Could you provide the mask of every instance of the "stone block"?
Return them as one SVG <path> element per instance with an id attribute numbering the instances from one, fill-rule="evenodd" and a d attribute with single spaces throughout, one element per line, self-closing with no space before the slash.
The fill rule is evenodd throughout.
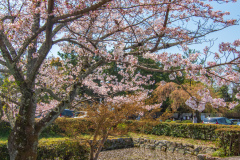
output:
<path id="1" fill-rule="evenodd" d="M 167 146 L 162 146 L 160 150 L 166 152 L 167 150 Z"/>
<path id="2" fill-rule="evenodd" d="M 197 156 L 197 160 L 206 160 L 206 155 L 204 154 L 198 154 Z"/>

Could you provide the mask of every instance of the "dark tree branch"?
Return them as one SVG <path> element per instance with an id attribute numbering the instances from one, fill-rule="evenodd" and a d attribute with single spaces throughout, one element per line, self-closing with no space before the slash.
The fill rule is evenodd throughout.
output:
<path id="1" fill-rule="evenodd" d="M 55 94 L 54 93 L 51 89 L 49 89 L 42 87 L 43 88 L 38 88 L 35 92 L 37 97 L 40 93 L 41 93 L 45 92 L 50 94 L 55 100 L 60 101 L 61 101 L 61 98 L 60 98 Z"/>
<path id="2" fill-rule="evenodd" d="M 167 9 L 164 21 L 163 28 L 161 36 L 160 34 L 154 47 L 155 48 L 153 48 L 149 51 L 154 52 L 157 50 L 157 49 L 160 42 L 162 38 L 165 34 L 164 32 L 167 26 L 169 15 L 170 9 L 171 5 L 170 7 L 171 0 L 169 0 L 169 4 L 167 5 Z"/>
<path id="3" fill-rule="evenodd" d="M 6 69 L 0 69 L 0 73 L 10 73 L 10 71 Z"/>
<path id="4" fill-rule="evenodd" d="M 3 22 L 8 19 L 12 20 L 13 22 L 15 20 L 16 16 L 5 16 L 0 20 Z"/>
<path id="5" fill-rule="evenodd" d="M 64 39 L 60 39 L 52 42 L 54 43 L 52 44 L 55 44 L 59 42 L 67 41 L 71 43 L 76 44 L 80 46 L 84 49 L 92 53 L 93 54 L 95 54 L 95 52 L 90 49 L 82 44 L 75 41 L 71 39 L 73 38 L 62 38 Z"/>
<path id="6" fill-rule="evenodd" d="M 79 11 L 76 11 L 70 14 L 63 15 L 55 18 L 53 19 L 54 23 L 59 21 L 62 20 L 68 19 L 69 17 L 78 16 L 82 15 L 82 14 L 90 12 L 88 11 L 92 11 L 96 10 L 109 2 L 113 0 L 102 0 L 102 1 L 96 4 L 86 8 Z M 64 20 L 63 22 L 65 23 Z"/>
<path id="7" fill-rule="evenodd" d="M 0 60 L 0 64 L 4 66 L 7 66 L 7 63 L 4 61 Z"/>
<path id="8" fill-rule="evenodd" d="M 17 55 L 17 54 L 14 48 L 7 38 L 5 34 L 2 32 L 0 32 L 0 37 L 1 35 L 6 46 L 10 52 L 12 59 L 14 59 Z"/>

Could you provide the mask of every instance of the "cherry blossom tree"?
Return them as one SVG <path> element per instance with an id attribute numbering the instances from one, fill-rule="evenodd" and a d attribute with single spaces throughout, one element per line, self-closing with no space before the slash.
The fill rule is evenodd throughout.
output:
<path id="1" fill-rule="evenodd" d="M 214 54 L 214 59 L 205 64 L 193 64 L 192 62 L 201 57 L 207 58 L 211 52 L 206 48 L 203 55 L 196 53 L 187 58 L 183 58 L 181 54 L 172 54 L 162 51 L 173 46 L 179 46 L 186 50 L 189 44 L 203 42 L 206 35 L 236 24 L 236 20 L 225 20 L 224 16 L 229 15 L 228 12 L 215 11 L 210 4 L 197 0 L 180 0 L 145 1 L 131 0 L 127 1 L 115 0 L 68 0 L 21 0 L 17 1 L 11 0 L 2 0 L 0 4 L 0 54 L 0 74 L 6 74 L 9 80 L 17 84 L 16 88 L 19 92 L 17 98 L 6 95 L 2 96 L 2 102 L 10 101 L 17 106 L 18 110 L 14 126 L 8 140 L 8 148 L 11 160 L 17 160 L 36 159 L 37 153 L 38 138 L 43 129 L 52 123 L 66 107 L 74 106 L 78 102 L 90 100 L 94 98 L 85 93 L 85 89 L 90 89 L 99 97 L 113 97 L 117 92 L 126 91 L 143 91 L 142 84 L 150 83 L 150 76 L 143 76 L 133 71 L 138 68 L 154 72 L 163 72 L 170 73 L 171 80 L 185 72 L 186 78 L 205 83 L 210 85 L 209 77 L 219 85 L 233 83 L 239 83 L 239 72 L 234 72 L 233 67 L 239 64 L 239 51 L 240 39 L 232 43 L 221 43 L 219 52 Z M 58 45 L 64 53 L 76 52 L 78 56 L 77 64 L 73 65 L 67 60 L 59 60 L 58 65 L 52 65 L 52 60 L 48 57 L 51 49 L 54 45 Z M 118 72 L 123 78 L 119 83 L 114 76 L 105 74 L 101 71 L 111 62 L 115 62 L 118 66 Z M 161 63 L 161 69 L 150 67 L 138 62 L 138 55 Z M 200 107 L 193 97 L 186 103 L 196 109 Z M 39 112 L 46 113 L 41 120 L 35 121 L 35 115 Z M 48 102 L 40 100 L 46 93 L 49 97 Z M 205 101 L 213 102 L 212 98 L 203 96 Z M 240 92 L 235 96 L 240 99 Z M 218 106 L 223 101 L 217 101 Z M 187 24 L 191 22 L 191 28 Z"/>

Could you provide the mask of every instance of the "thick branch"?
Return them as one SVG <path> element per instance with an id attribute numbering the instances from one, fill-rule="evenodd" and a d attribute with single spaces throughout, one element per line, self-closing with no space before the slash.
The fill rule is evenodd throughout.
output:
<path id="1" fill-rule="evenodd" d="M 17 54 L 14 48 L 7 38 L 5 34 L 2 32 L 0 32 L 0 36 L 2 36 L 3 40 L 6 45 L 6 46 L 10 52 L 11 55 L 13 59 L 14 58 L 18 55 Z"/>
<path id="2" fill-rule="evenodd" d="M 9 65 L 12 64 L 13 62 L 12 58 L 7 48 L 5 43 L 4 42 L 2 34 L 1 33 L 0 40 L 0 47 L 3 57 L 7 63 L 5 64 L 9 64 L 8 65 L 7 67 L 11 67 Z"/>
<path id="3" fill-rule="evenodd" d="M 0 73 L 10 73 L 10 71 L 6 69 L 0 69 Z"/>
<path id="4" fill-rule="evenodd" d="M 36 38 L 37 38 L 38 35 L 46 29 L 46 24 L 44 25 L 33 35 L 29 38 L 25 40 L 21 48 L 19 49 L 18 54 L 16 58 L 14 58 L 14 61 L 18 61 L 23 54 L 30 43 Z"/>
<path id="5" fill-rule="evenodd" d="M 64 39 L 60 39 L 52 42 L 54 43 L 52 44 L 55 44 L 59 42 L 66 41 L 70 42 L 74 44 L 76 44 L 80 46 L 84 49 L 92 53 L 93 54 L 95 54 L 95 52 L 90 49 L 82 44 L 77 42 L 73 40 L 71 39 L 73 38 L 62 38 Z"/>
<path id="6" fill-rule="evenodd" d="M 17 16 L 5 16 L 0 20 L 3 22 L 8 19 L 12 20 L 13 22 L 16 17 Z"/>
<path id="7" fill-rule="evenodd" d="M 63 15 L 55 18 L 53 19 L 54 23 L 59 21 L 62 20 L 66 19 L 70 17 L 82 15 L 82 14 L 87 13 L 90 11 L 93 11 L 97 9 L 105 4 L 106 4 L 111 1 L 113 0 L 102 0 L 102 1 L 96 4 L 86 8 L 79 11 L 76 11 L 70 14 Z"/>
<path id="8" fill-rule="evenodd" d="M 162 38 L 165 34 L 164 32 L 167 26 L 169 16 L 170 8 L 171 7 L 170 4 L 168 4 L 166 13 L 164 22 L 163 27 L 162 33 L 163 32 L 160 36 L 159 36 L 155 45 L 154 48 L 153 48 L 149 51 L 154 52 L 156 51 L 159 44 Z M 171 2 L 171 0 L 168 1 Z"/>
<path id="9" fill-rule="evenodd" d="M 4 66 L 7 66 L 7 63 L 4 61 L 0 60 L 0 64 Z"/>
<path id="10" fill-rule="evenodd" d="M 61 101 L 61 97 L 60 99 L 56 94 L 55 95 L 51 89 L 44 88 L 40 88 L 35 91 L 36 95 L 36 96 L 40 94 L 41 93 L 46 92 L 50 94 L 55 100 L 60 101 Z"/>

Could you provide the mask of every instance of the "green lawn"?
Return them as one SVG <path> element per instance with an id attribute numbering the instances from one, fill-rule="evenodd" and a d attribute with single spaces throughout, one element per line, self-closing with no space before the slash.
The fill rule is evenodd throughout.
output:
<path id="1" fill-rule="evenodd" d="M 215 141 L 205 140 L 199 140 L 188 138 L 175 137 L 163 136 L 152 135 L 135 133 L 130 132 L 126 135 L 120 136 L 109 136 L 109 139 L 118 138 L 130 137 L 135 138 L 146 138 L 158 140 L 166 140 L 170 141 L 175 142 L 186 144 L 198 145 L 205 146 L 210 146 L 214 147 L 216 146 L 216 142 Z M 58 140 L 61 140 L 65 138 L 70 138 L 68 137 L 64 137 L 60 135 L 56 135 L 50 136 L 51 135 L 46 135 L 41 137 L 40 136 L 40 141 Z M 80 139 L 89 139 L 93 138 L 89 135 L 82 135 L 73 138 Z M 5 136 L 0 136 L 0 143 L 7 143 L 8 136 L 7 135 Z"/>

